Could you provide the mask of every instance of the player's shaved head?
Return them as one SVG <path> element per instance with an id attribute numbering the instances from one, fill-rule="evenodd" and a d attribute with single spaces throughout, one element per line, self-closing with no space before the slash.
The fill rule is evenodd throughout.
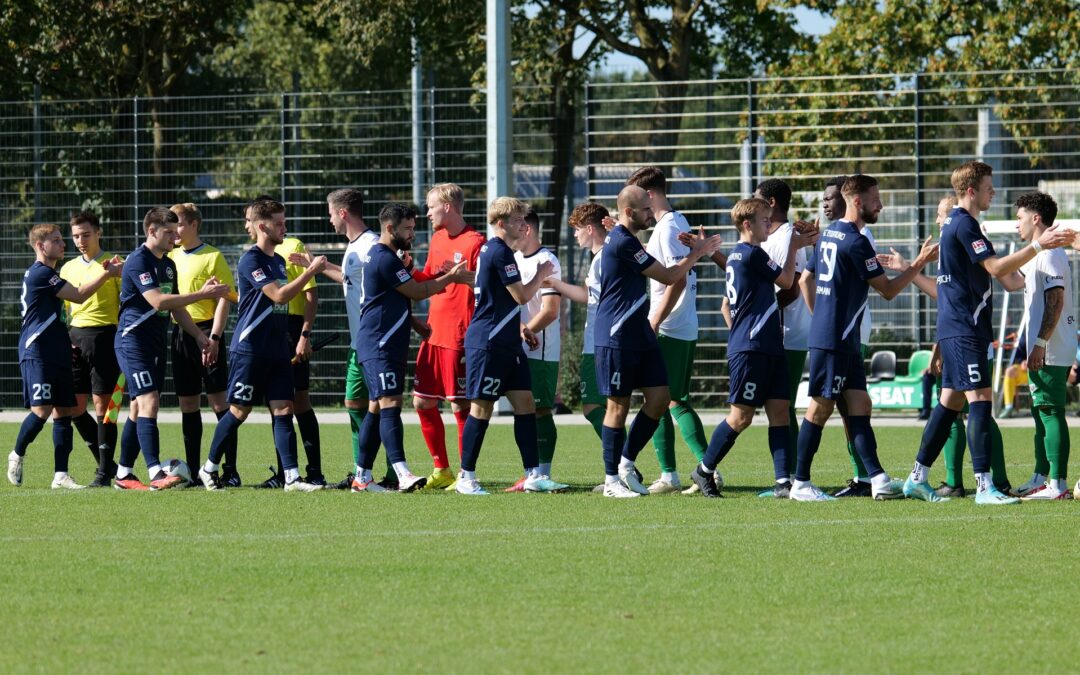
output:
<path id="1" fill-rule="evenodd" d="M 645 189 L 635 185 L 626 185 L 620 192 L 617 197 L 617 209 L 621 213 L 626 209 L 640 208 L 644 204 L 648 203 L 648 195 Z"/>
<path id="2" fill-rule="evenodd" d="M 619 214 L 619 222 L 636 233 L 649 228 L 656 223 L 653 213 L 649 194 L 641 187 L 629 185 L 621 190 L 617 198 L 617 203 Z"/>

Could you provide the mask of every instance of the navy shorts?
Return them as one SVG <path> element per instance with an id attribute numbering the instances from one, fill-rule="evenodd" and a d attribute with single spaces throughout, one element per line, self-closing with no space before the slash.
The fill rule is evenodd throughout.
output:
<path id="1" fill-rule="evenodd" d="M 650 387 L 668 386 L 669 382 L 665 363 L 659 348 L 648 350 L 630 350 L 596 346 L 595 351 L 595 361 L 598 392 L 605 397 L 629 397 L 634 390 Z"/>
<path id="2" fill-rule="evenodd" d="M 963 336 L 943 339 L 939 341 L 939 347 L 943 362 L 942 387 L 958 391 L 971 391 L 991 386 L 992 384 L 987 356 L 990 344 L 976 338 Z"/>
<path id="3" fill-rule="evenodd" d="M 729 384 L 729 403 L 755 407 L 760 407 L 768 400 L 789 400 L 787 363 L 785 357 L 756 352 L 739 352 L 728 356 Z"/>
<path id="4" fill-rule="evenodd" d="M 396 363 L 386 359 L 375 358 L 366 360 L 361 363 L 364 380 L 367 386 L 369 396 L 371 400 L 389 396 L 403 396 L 406 367 L 406 363 Z"/>
<path id="5" fill-rule="evenodd" d="M 45 361 L 34 359 L 25 359 L 19 363 L 23 385 L 24 407 L 28 408 L 40 406 L 74 407 L 76 403 L 74 384 L 70 362 L 63 362 L 62 358 L 54 361 Z"/>
<path id="6" fill-rule="evenodd" d="M 811 348 L 809 352 L 809 396 L 838 400 L 846 390 L 855 390 L 866 391 L 866 376 L 864 363 L 860 354 L 856 354 Z"/>
<path id="7" fill-rule="evenodd" d="M 126 379 L 129 396 L 133 399 L 141 395 L 156 391 L 162 391 L 165 378 L 165 356 L 152 354 L 148 350 L 140 349 L 129 340 L 121 344 L 117 352 L 118 363 Z"/>
<path id="8" fill-rule="evenodd" d="M 522 391 L 531 392 L 531 374 L 524 351 L 519 348 L 517 351 L 466 349 L 466 397 L 471 400 L 481 400 L 494 401 L 509 391 Z"/>
<path id="9" fill-rule="evenodd" d="M 229 403 L 241 406 L 253 406 L 275 400 L 292 401 L 294 396 L 293 381 L 293 374 L 288 357 L 280 358 L 268 358 L 247 354 L 233 353 L 229 370 L 228 397 Z"/>

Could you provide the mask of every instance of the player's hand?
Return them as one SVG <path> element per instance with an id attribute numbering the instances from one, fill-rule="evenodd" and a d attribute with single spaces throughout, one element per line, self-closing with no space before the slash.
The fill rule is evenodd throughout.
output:
<path id="1" fill-rule="evenodd" d="M 890 253 L 886 254 L 877 254 L 876 258 L 883 267 L 888 270 L 898 272 L 905 272 L 910 266 L 907 260 L 894 248 L 890 247 Z"/>
<path id="2" fill-rule="evenodd" d="M 710 237 L 706 237 L 703 226 L 699 226 L 698 234 L 694 239 L 693 245 L 691 247 L 691 254 L 699 258 L 708 256 L 718 251 L 722 243 L 721 235 L 714 235 Z"/>
<path id="3" fill-rule="evenodd" d="M 302 336 L 298 341 L 295 353 L 295 361 L 308 361 L 311 357 L 313 353 L 309 338 Z"/>
<path id="4" fill-rule="evenodd" d="M 439 274 L 445 274 L 449 272 L 454 267 L 454 263 L 450 260 L 446 260 L 440 265 L 439 270 Z M 460 264 L 464 264 L 464 262 Z"/>
<path id="5" fill-rule="evenodd" d="M 660 322 L 650 317 L 649 324 L 651 329 L 653 333 L 658 334 Z"/>
<path id="6" fill-rule="evenodd" d="M 317 256 L 311 260 L 308 269 L 312 270 L 315 274 L 321 272 L 325 269 L 327 262 L 326 256 Z"/>
<path id="7" fill-rule="evenodd" d="M 215 276 L 211 276 L 204 284 L 199 292 L 206 298 L 218 298 L 223 297 L 229 293 L 229 286 L 220 282 Z"/>
<path id="8" fill-rule="evenodd" d="M 801 233 L 819 232 L 820 231 L 818 218 L 812 223 L 801 219 L 796 221 L 792 224 L 794 231 Z"/>
<path id="9" fill-rule="evenodd" d="M 522 338 L 531 351 L 536 351 L 539 347 L 539 340 L 535 333 L 522 323 L 521 330 L 521 334 Z"/>
<path id="10" fill-rule="evenodd" d="M 940 351 L 935 351 L 932 356 L 929 368 L 930 372 L 936 377 L 941 377 L 943 370 L 943 359 Z"/>
<path id="11" fill-rule="evenodd" d="M 933 242 L 932 234 L 928 236 L 921 246 L 919 254 L 914 263 L 920 267 L 929 262 L 938 260 L 939 249 L 938 244 Z"/>
<path id="12" fill-rule="evenodd" d="M 609 230 L 617 224 L 617 220 L 609 215 L 602 218 L 601 224 L 605 229 Z"/>
<path id="13" fill-rule="evenodd" d="M 554 271 L 554 265 L 549 261 L 545 261 L 537 267 L 536 278 L 545 279 L 551 276 Z"/>
<path id="14" fill-rule="evenodd" d="M 472 286 L 475 281 L 475 272 L 468 269 L 467 262 L 463 260 L 449 269 L 448 274 L 453 278 L 453 283 L 457 283 Z"/>
<path id="15" fill-rule="evenodd" d="M 203 361 L 205 364 L 205 356 L 213 341 L 210 340 L 205 333 L 199 332 L 194 338 L 197 346 L 203 356 Z"/>
<path id="16" fill-rule="evenodd" d="M 111 277 L 120 277 L 123 269 L 123 260 L 118 256 L 114 255 L 111 259 L 104 261 L 103 266 Z"/>
<path id="17" fill-rule="evenodd" d="M 797 250 L 809 246 L 815 245 L 818 241 L 820 237 L 820 231 L 816 229 L 815 225 L 807 223 L 809 229 L 800 230 L 796 227 L 792 233 L 791 242 L 791 246 L 793 250 Z M 805 223 L 805 221 L 797 221 L 797 223 Z"/>
<path id="18" fill-rule="evenodd" d="M 432 330 L 430 324 L 422 320 L 416 319 L 414 317 L 412 324 L 413 329 L 422 340 L 428 340 L 432 334 Z"/>
<path id="19" fill-rule="evenodd" d="M 1068 245 L 1073 245 L 1076 238 L 1076 232 L 1072 230 L 1060 227 L 1060 225 L 1055 225 L 1049 228 L 1039 237 L 1038 241 L 1042 246 L 1043 249 L 1050 249 L 1057 248 Z"/>
<path id="20" fill-rule="evenodd" d="M 202 350 L 202 365 L 205 367 L 210 367 L 216 364 L 219 356 L 219 345 L 218 341 L 210 339 L 207 344 Z"/>
<path id="21" fill-rule="evenodd" d="M 309 253 L 303 252 L 294 252 L 289 255 L 288 260 L 289 263 L 306 269 L 312 262 L 312 257 Z"/>
<path id="22" fill-rule="evenodd" d="M 1045 347 L 1035 346 L 1030 351 L 1027 358 L 1026 363 L 1029 372 L 1038 372 L 1045 364 Z"/>
<path id="23" fill-rule="evenodd" d="M 414 261 L 410 253 L 406 251 L 402 252 L 401 261 L 406 269 L 411 271 L 414 265 Z"/>

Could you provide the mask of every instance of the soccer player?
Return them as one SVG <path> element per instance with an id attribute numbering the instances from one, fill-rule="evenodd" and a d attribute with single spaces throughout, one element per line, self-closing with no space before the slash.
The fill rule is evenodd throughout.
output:
<path id="1" fill-rule="evenodd" d="M 63 279 L 56 271 L 56 266 L 63 258 L 65 246 L 59 226 L 43 223 L 32 228 L 29 234 L 29 244 L 34 251 L 36 260 L 24 274 L 21 298 L 22 322 L 18 346 L 20 371 L 23 383 L 24 404 L 30 411 L 22 423 L 13 449 L 8 458 L 7 478 L 14 486 L 22 485 L 24 455 L 29 445 L 33 442 L 55 410 L 53 425 L 54 469 L 53 489 L 78 489 L 83 488 L 68 474 L 68 464 L 73 442 L 72 416 L 76 411 L 76 397 L 71 365 L 72 345 L 61 318 L 63 302 L 85 303 L 103 286 L 122 272 L 123 266 L 119 258 L 101 259 L 102 270 L 93 277 L 87 279 L 77 288 Z"/>
<path id="2" fill-rule="evenodd" d="M 587 304 L 584 330 L 583 351 L 579 367 L 580 386 L 583 414 L 590 423 L 598 437 L 602 437 L 605 398 L 599 394 L 596 378 L 593 329 L 600 292 L 600 253 L 607 235 L 604 220 L 610 218 L 608 210 L 600 204 L 589 202 L 576 206 L 569 216 L 569 224 L 573 228 L 578 245 L 591 251 L 593 257 L 586 275 L 584 287 L 573 285 L 559 279 L 550 278 L 544 282 L 573 302 Z"/>
<path id="3" fill-rule="evenodd" d="M 561 266 L 555 254 L 541 244 L 540 220 L 535 211 L 531 209 L 525 214 L 525 222 L 514 256 L 523 284 L 528 284 L 535 275 L 539 264 L 549 262 L 553 269 L 545 284 L 522 306 L 521 320 L 539 341 L 535 348 L 523 343 L 530 374 L 537 419 L 539 466 L 540 474 L 551 476 L 552 460 L 556 449 L 557 433 L 553 412 L 558 379 L 561 348 L 560 319 L 562 294 L 548 283 L 561 279 Z M 522 492 L 525 476 L 505 491 Z"/>
<path id="4" fill-rule="evenodd" d="M 1072 495 L 1067 484 L 1067 467 L 1070 449 L 1070 440 L 1065 411 L 1068 373 L 1076 349 L 1074 308 L 1070 265 L 1066 253 L 1061 249 L 1039 251 L 1034 259 L 1027 262 L 1019 270 L 1024 279 L 1024 298 L 1028 319 L 1024 336 L 1028 351 L 1027 363 L 1032 399 L 1032 415 L 1035 421 L 1035 469 L 1031 479 L 1012 493 L 1028 500 L 1070 499 Z M 1058 206 L 1048 194 L 1031 191 L 1016 198 L 1017 228 L 1020 238 L 1026 242 L 1034 241 L 1053 225 Z"/>
<path id="5" fill-rule="evenodd" d="M 371 470 L 381 440 L 384 445 L 400 491 L 409 492 L 424 486 L 426 479 L 415 475 L 409 470 L 405 457 L 401 416 L 411 324 L 411 301 L 424 299 L 442 291 L 450 284 L 467 282 L 471 277 L 463 260 L 436 279 L 422 282 L 415 281 L 398 254 L 410 250 L 415 236 L 416 212 L 404 203 L 389 203 L 379 213 L 381 236 L 368 250 L 362 261 L 360 297 L 362 303 L 356 332 L 351 345 L 363 370 L 371 402 L 377 402 L 377 421 L 375 411 L 364 417 L 360 431 L 360 454 L 352 492 L 386 491 L 373 481 Z"/>
<path id="6" fill-rule="evenodd" d="M 470 407 L 465 391 L 466 377 L 465 347 L 464 338 L 474 312 L 474 296 L 471 288 L 456 283 L 430 299 L 427 319 L 416 362 L 413 405 L 419 417 L 421 431 L 433 461 L 434 469 L 425 486 L 429 490 L 452 487 L 455 479 L 447 455 L 444 424 L 439 411 L 439 400 L 448 400 L 458 425 L 459 457 L 462 451 L 462 438 Z M 434 185 L 426 197 L 427 215 L 433 230 L 423 274 L 426 278 L 433 278 L 453 265 L 465 261 L 469 270 L 476 271 L 478 259 L 485 237 L 463 220 L 464 194 L 460 187 L 451 183 Z"/>
<path id="7" fill-rule="evenodd" d="M 774 286 L 789 290 L 794 285 L 796 253 L 817 240 L 817 231 L 788 233 L 783 268 L 760 247 L 769 235 L 776 203 L 759 198 L 741 199 L 731 211 L 732 220 L 739 234 L 739 242 L 727 256 L 726 291 L 732 322 L 728 348 L 731 411 L 715 430 L 702 460 L 690 476 L 705 498 L 721 497 L 715 478 L 716 468 L 733 446 L 739 434 L 751 424 L 755 411 L 764 404 L 769 423 L 768 442 L 773 461 L 777 495 L 789 493 L 791 487 L 787 462 L 787 449 L 791 444 L 788 414 L 789 382 L 778 298 Z"/>
<path id="8" fill-rule="evenodd" d="M 189 304 L 187 311 L 196 325 L 210 340 L 205 356 L 193 338 L 176 323 L 172 327 L 171 350 L 172 374 L 182 416 L 182 433 L 185 450 L 185 460 L 189 467 L 200 467 L 203 427 L 200 406 L 201 393 L 205 389 L 208 402 L 219 420 L 228 408 L 225 393 L 228 372 L 226 347 L 221 342 L 228 319 L 230 302 L 227 296 L 215 300 L 208 299 Z M 211 276 L 228 286 L 231 294 L 236 286 L 228 264 L 221 252 L 201 239 L 202 215 L 193 203 L 174 204 L 170 210 L 178 216 L 176 247 L 168 255 L 177 268 L 177 292 L 183 294 L 196 292 Z M 228 442 L 222 479 L 226 484 L 239 485 L 240 481 L 236 468 L 236 439 L 234 435 Z"/>
<path id="9" fill-rule="evenodd" d="M 514 434 L 526 476 L 522 489 L 527 492 L 549 492 L 566 488 L 539 472 L 535 407 L 531 387 L 531 378 L 521 340 L 536 349 L 539 340 L 521 321 L 520 307 L 536 294 L 553 269 L 550 262 L 540 263 L 532 280 L 524 285 L 511 247 L 519 243 L 529 205 L 513 197 L 498 197 L 488 208 L 488 220 L 494 236 L 482 246 L 477 263 L 474 314 L 465 335 L 466 361 L 466 393 L 472 404 L 462 435 L 461 471 L 455 485 L 457 493 L 468 495 L 487 495 L 475 477 L 476 464 L 496 401 L 505 394 L 514 412 Z"/>
<path id="10" fill-rule="evenodd" d="M 218 422 L 206 462 L 199 471 L 199 476 L 207 490 L 223 489 L 218 473 L 226 441 L 247 418 L 256 402 L 267 401 L 271 411 L 275 444 L 283 470 L 284 490 L 308 492 L 320 489 L 322 485 L 302 480 L 297 464 L 297 445 L 293 422 L 293 372 L 290 363 L 295 351 L 290 348 L 288 332 L 288 303 L 304 291 L 313 276 L 321 271 L 327 262 L 325 256 L 316 257 L 293 281 L 287 281 L 286 261 L 274 251 L 286 237 L 285 208 L 280 202 L 263 200 L 255 203 L 250 210 L 252 229 L 256 236 L 256 244 L 242 255 L 237 267 L 239 298 L 239 319 L 235 327 L 230 350 L 232 354 L 228 387 L 230 407 Z"/>
<path id="11" fill-rule="evenodd" d="M 811 331 L 809 340 L 810 378 L 809 392 L 812 398 L 801 426 L 797 446 L 797 465 L 789 497 L 798 501 L 820 501 L 836 499 L 811 484 L 811 468 L 813 457 L 819 447 L 823 428 L 840 398 L 846 403 L 847 425 L 858 453 L 871 480 L 872 496 L 876 499 L 902 498 L 901 483 L 892 480 L 879 464 L 875 435 L 870 424 L 871 401 L 866 389 L 866 379 L 857 324 L 868 306 L 867 291 L 872 286 L 885 300 L 891 300 L 909 284 L 927 262 L 935 257 L 937 248 L 928 238 L 914 262 L 900 276 L 890 279 L 886 276 L 875 251 L 861 232 L 866 223 L 875 223 L 882 208 L 877 180 L 867 174 L 848 177 L 841 190 L 847 206 L 844 217 L 832 223 L 824 230 L 806 269 L 814 275 Z"/>
<path id="12" fill-rule="evenodd" d="M 976 480 L 976 503 L 994 505 L 1017 503 L 1019 499 L 1005 495 L 992 483 L 990 469 L 991 447 L 991 380 L 986 355 L 993 337 L 991 324 L 992 304 L 991 276 L 996 277 L 1009 290 L 1019 290 L 1025 284 L 1017 270 L 1045 248 L 1057 248 L 1072 242 L 1074 233 L 1050 229 L 1033 239 L 1031 245 L 1002 258 L 997 257 L 992 244 L 982 231 L 975 217 L 989 208 L 994 195 L 991 166 L 971 160 L 954 170 L 950 179 L 959 202 L 946 221 L 941 234 L 941 253 L 937 278 L 938 288 L 937 336 L 943 360 L 943 384 L 939 401 L 926 425 L 914 467 L 904 486 L 904 493 L 910 497 L 931 502 L 942 501 L 928 482 L 929 469 L 940 453 L 954 421 L 967 400 L 970 410 L 967 425 L 967 439 Z"/>
<path id="13" fill-rule="evenodd" d="M 92 449 L 98 466 L 94 479 L 87 487 L 109 487 L 116 468 L 113 458 L 117 439 L 116 425 L 105 423 L 109 401 L 120 374 L 113 343 L 118 319 L 120 283 L 119 276 L 110 278 L 83 303 L 66 302 L 71 344 L 74 350 L 73 375 L 76 398 L 76 413 L 71 422 Z M 97 215 L 88 211 L 78 211 L 70 219 L 72 239 L 80 255 L 65 263 L 60 270 L 60 277 L 76 288 L 99 277 L 105 269 L 104 264 L 114 256 L 101 248 L 101 227 Z M 96 425 L 87 412 L 87 397 L 92 397 L 97 420 Z"/>
<path id="14" fill-rule="evenodd" d="M 631 185 L 621 189 L 617 201 L 619 222 L 612 228 L 600 253 L 601 287 L 594 328 L 596 374 L 600 393 L 608 399 L 602 430 L 602 443 L 605 467 L 604 496 L 619 498 L 650 494 L 638 479 L 634 463 L 640 451 L 653 435 L 671 400 L 666 369 L 655 332 L 650 324 L 647 306 L 646 279 L 652 279 L 670 287 L 688 273 L 700 258 L 716 251 L 720 245 L 720 237 L 696 237 L 688 254 L 670 267 L 650 256 L 636 237 L 655 223 L 649 195 L 642 187 Z M 627 433 L 625 429 L 632 391 L 642 389 L 645 401 Z"/>
<path id="15" fill-rule="evenodd" d="M 180 477 L 167 475 L 159 466 L 159 437 L 157 421 L 166 360 L 166 335 L 170 315 L 194 339 L 200 352 L 209 353 L 211 341 L 193 322 L 185 307 L 203 299 L 218 300 L 230 289 L 213 277 L 208 278 L 199 290 L 185 294 L 176 294 L 177 268 L 168 255 L 175 245 L 178 216 L 170 210 L 160 207 L 149 209 L 142 220 L 146 241 L 128 256 L 123 269 L 120 299 L 119 328 L 114 342 L 121 368 L 126 377 L 131 403 L 129 417 L 122 434 L 115 488 L 140 490 L 173 488 L 183 482 Z M 136 477 L 132 470 L 140 448 L 146 461 L 150 480 L 149 488 Z"/>
<path id="16" fill-rule="evenodd" d="M 650 279 L 649 325 L 657 335 L 657 340 L 667 373 L 671 401 L 661 417 L 659 425 L 652 438 L 661 472 L 661 476 L 647 487 L 651 494 L 662 494 L 681 491 L 682 487 L 676 464 L 674 428 L 676 423 L 684 440 L 698 461 L 702 459 L 707 441 L 701 421 L 690 402 L 690 388 L 698 330 L 697 299 L 697 273 L 691 268 L 687 274 L 669 285 Z M 649 196 L 656 223 L 648 240 L 646 252 L 665 266 L 672 266 L 687 256 L 690 249 L 679 240 L 679 233 L 691 233 L 690 225 L 682 214 L 674 209 L 667 197 L 666 176 L 659 167 L 648 166 L 637 170 L 629 177 L 626 184 L 641 187 Z"/>

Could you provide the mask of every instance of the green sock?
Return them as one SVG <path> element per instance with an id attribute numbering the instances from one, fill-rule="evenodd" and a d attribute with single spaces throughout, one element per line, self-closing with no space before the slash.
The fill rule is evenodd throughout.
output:
<path id="1" fill-rule="evenodd" d="M 1009 487 L 1010 483 L 1007 474 L 1005 461 L 1003 441 L 1000 429 L 993 418 L 991 416 L 991 464 L 992 482 L 998 489 L 1003 490 Z"/>
<path id="2" fill-rule="evenodd" d="M 599 439 L 601 436 L 602 425 L 605 414 L 605 409 L 602 407 L 598 407 L 585 414 L 586 419 L 589 421 Z"/>
<path id="3" fill-rule="evenodd" d="M 966 430 L 963 422 L 958 415 L 952 423 L 949 436 L 943 448 L 943 452 L 945 456 L 946 474 L 946 483 L 953 487 L 961 487 L 963 483 L 963 459 L 966 448 Z"/>
<path id="4" fill-rule="evenodd" d="M 658 463 L 662 472 L 674 472 L 676 468 L 674 426 L 671 411 L 665 411 L 652 438 Z"/>
<path id="5" fill-rule="evenodd" d="M 1046 431 L 1045 442 L 1045 448 L 1049 466 L 1049 478 L 1057 480 L 1065 480 L 1067 476 L 1067 469 L 1070 452 L 1070 437 L 1067 426 L 1064 408 L 1050 408 L 1040 409 L 1040 415 Z"/>
<path id="6" fill-rule="evenodd" d="M 868 475 L 856 450 L 853 442 L 849 441 L 847 447 L 854 474 L 858 479 L 864 482 L 868 481 Z"/>
<path id="7" fill-rule="evenodd" d="M 676 401 L 674 406 L 671 410 L 672 415 L 680 430 L 682 437 L 699 462 L 703 459 L 708 443 L 703 426 L 697 414 L 688 401 Z"/>
<path id="8" fill-rule="evenodd" d="M 553 415 L 536 416 L 539 457 L 540 464 L 551 463 L 555 453 L 557 437 L 557 431 Z"/>
<path id="9" fill-rule="evenodd" d="M 1035 457 L 1035 463 L 1034 472 L 1048 477 L 1050 470 L 1050 464 L 1048 460 L 1046 447 L 1047 433 L 1043 408 L 1032 408 L 1031 412 L 1035 423 L 1034 447 Z"/>
<path id="10" fill-rule="evenodd" d="M 359 464 L 359 456 L 360 452 L 359 443 L 359 430 L 366 413 L 366 409 L 358 409 L 346 408 L 350 421 L 353 455 L 353 462 L 354 466 Z"/>

